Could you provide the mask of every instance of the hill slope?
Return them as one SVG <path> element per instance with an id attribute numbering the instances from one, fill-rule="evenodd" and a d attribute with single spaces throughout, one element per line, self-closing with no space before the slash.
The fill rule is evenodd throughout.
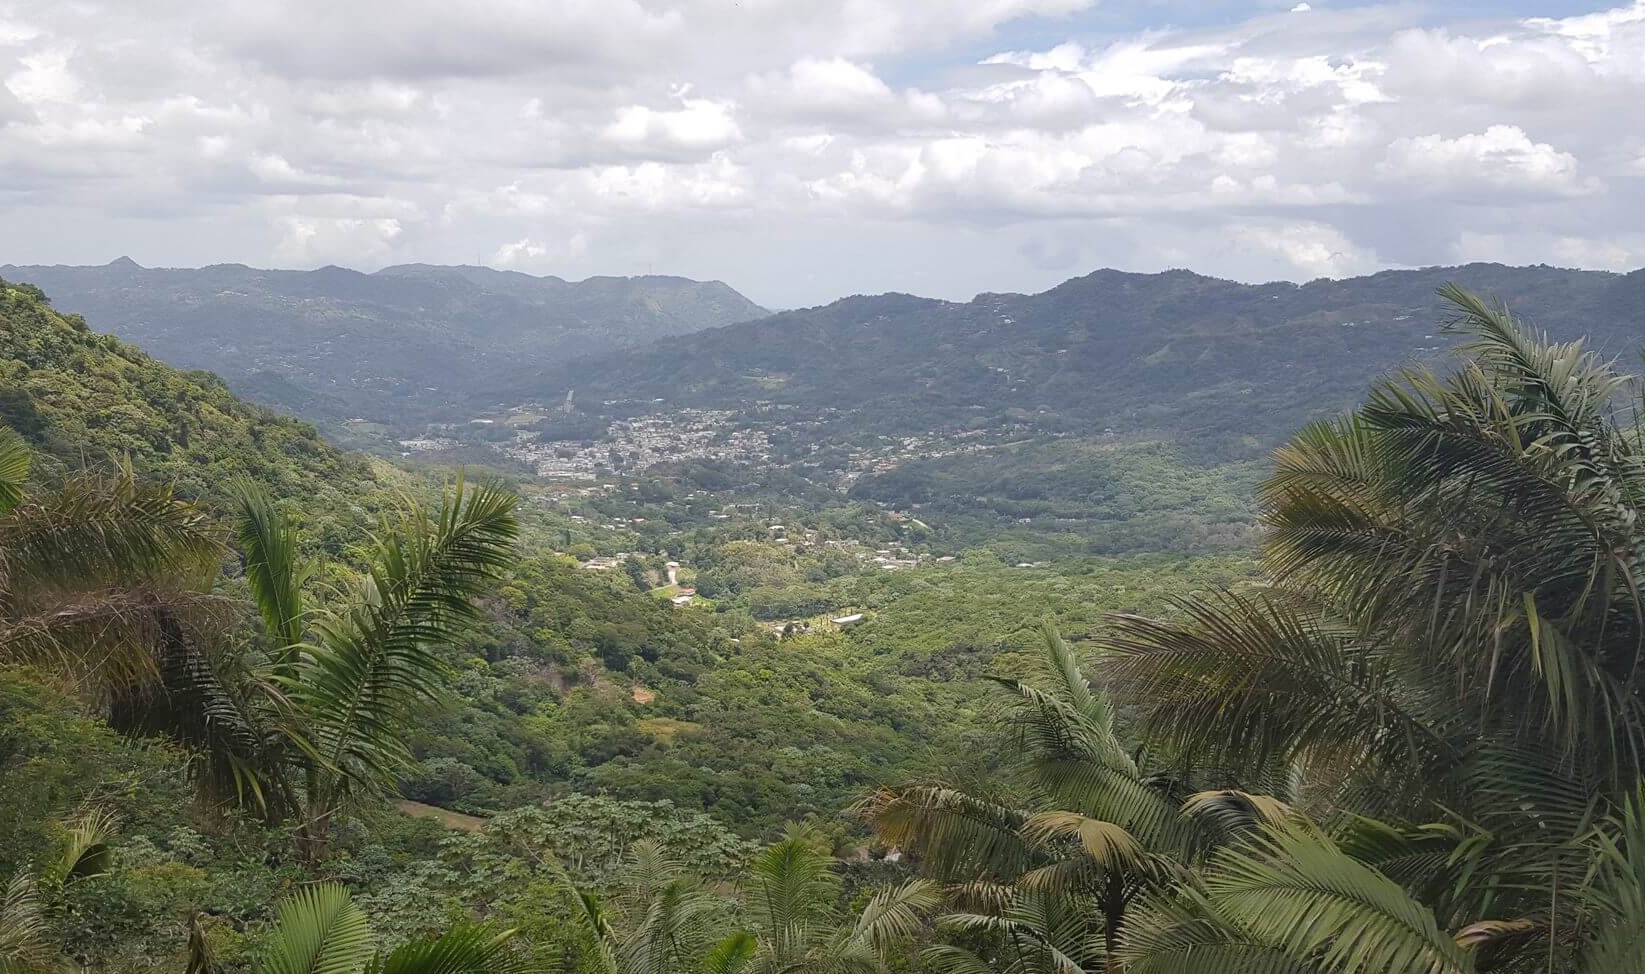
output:
<path id="1" fill-rule="evenodd" d="M 283 497 L 303 497 L 311 509 L 325 495 L 356 503 L 375 478 L 363 458 L 345 454 L 321 440 L 311 425 L 238 400 L 216 376 L 203 372 L 180 372 L 113 337 L 92 332 L 81 317 L 57 312 L 36 287 L 0 282 L 0 421 L 22 433 L 52 465 L 70 467 L 128 456 L 139 471 L 175 482 L 186 496 L 210 496 L 234 476 L 252 476 Z"/>
<path id="2" fill-rule="evenodd" d="M 764 315 L 765 311 L 724 284 L 668 277 L 594 278 L 579 282 L 471 267 L 398 266 L 369 275 L 336 267 L 303 272 L 219 265 L 197 269 L 148 269 L 124 258 L 99 267 L 0 266 L 0 276 L 38 284 L 61 309 L 81 314 L 178 367 L 208 369 L 221 375 L 236 392 L 322 423 L 361 417 L 388 424 L 463 417 L 448 410 L 467 393 L 495 381 L 495 376 Z"/>
<path id="3" fill-rule="evenodd" d="M 712 408 L 746 408 L 761 401 L 788 407 L 781 415 L 820 420 L 833 429 L 905 435 L 972 428 L 1127 435 L 1192 434 L 1199 439 L 1284 433 L 1311 416 L 1348 406 L 1361 396 L 1369 377 L 1418 357 L 1432 359 L 1450 344 L 1434 289 L 1449 280 L 1505 300 L 1521 315 L 1561 338 L 1585 334 L 1607 352 L 1632 354 L 1645 337 L 1645 271 L 1622 275 L 1549 268 L 1477 265 L 1391 272 L 1350 280 L 1248 285 L 1177 271 L 1147 275 L 1102 270 L 1036 295 L 986 294 L 962 304 L 895 294 L 852 298 L 610 355 L 546 374 L 527 393 L 547 399 L 574 385 L 586 400 L 621 398 Z"/>

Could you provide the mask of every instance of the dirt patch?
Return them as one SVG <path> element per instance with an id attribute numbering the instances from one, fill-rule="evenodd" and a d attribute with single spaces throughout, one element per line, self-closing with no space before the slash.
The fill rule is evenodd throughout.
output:
<path id="1" fill-rule="evenodd" d="M 398 807 L 403 813 L 415 818 L 432 818 L 449 828 L 469 832 L 479 832 L 487 820 L 482 818 L 441 808 L 423 803 L 407 800 L 403 800 L 398 803 Z"/>

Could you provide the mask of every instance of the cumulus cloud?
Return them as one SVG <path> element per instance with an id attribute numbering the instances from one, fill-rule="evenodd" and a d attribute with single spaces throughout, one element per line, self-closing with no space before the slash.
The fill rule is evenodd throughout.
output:
<path id="1" fill-rule="evenodd" d="M 1380 173 L 1422 192 L 1456 192 L 1475 193 L 1491 190 L 1534 193 L 1574 194 L 1594 187 L 1580 179 L 1576 157 L 1545 142 L 1535 142 L 1518 126 L 1494 125 L 1479 133 L 1471 133 L 1452 138 L 1433 135 L 1400 138 L 1391 143 Z"/>
<path id="2" fill-rule="evenodd" d="M 656 109 L 641 105 L 626 106 L 619 109 L 614 120 L 601 131 L 601 138 L 634 151 L 705 150 L 721 148 L 739 140 L 741 135 L 731 102 L 682 97 L 678 108 Z"/>
<path id="3" fill-rule="evenodd" d="M 1645 100 L 1645 0 L 1564 16 L 1460 20 L 1440 8 L 1260 4 L 1204 29 L 1177 29 L 1096 5 L 1090 0 L 576 0 L 562 2 L 397 0 L 216 0 L 82 1 L 74 5 L 0 0 L 0 202 L 17 261 L 100 261 L 125 251 L 148 263 L 474 261 L 568 275 L 664 270 L 729 280 L 770 305 L 795 305 L 880 286 L 962 298 L 977 290 L 1029 289 L 1103 262 L 1141 270 L 1179 266 L 1248 279 L 1350 274 L 1387 266 L 1479 258 L 1620 268 L 1645 261 L 1633 215 L 1645 210 L 1645 140 L 1620 124 Z"/>

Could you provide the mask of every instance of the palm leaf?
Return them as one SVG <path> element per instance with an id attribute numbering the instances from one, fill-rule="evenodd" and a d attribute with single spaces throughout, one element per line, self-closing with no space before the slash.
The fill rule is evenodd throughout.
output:
<path id="1" fill-rule="evenodd" d="M 437 696 L 449 675 L 438 648 L 457 639 L 476 615 L 475 598 L 507 568 L 517 530 L 514 495 L 495 485 L 466 489 L 461 479 L 434 519 L 412 504 L 397 526 L 381 537 L 377 559 L 353 606 L 325 616 L 315 625 L 320 643 L 299 661 L 299 672 L 290 694 L 303 717 L 301 740 L 329 775 L 329 802 L 359 787 L 378 788 L 409 761 L 403 729 L 413 703 Z"/>
<path id="2" fill-rule="evenodd" d="M 402 945 L 386 956 L 378 955 L 365 970 L 370 974 L 523 974 L 528 968 L 524 961 L 509 945 L 515 931 L 500 931 L 480 925 L 461 925 L 439 936 Z"/>
<path id="3" fill-rule="evenodd" d="M 1473 964 L 1466 951 L 1440 930 L 1432 914 L 1388 878 L 1346 855 L 1329 840 L 1300 828 L 1270 829 L 1263 836 L 1219 852 L 1204 880 L 1208 900 L 1219 915 L 1264 943 L 1277 944 L 1299 961 L 1316 959 L 1328 971 L 1426 971 L 1435 974 L 1471 972 Z"/>
<path id="4" fill-rule="evenodd" d="M 232 486 L 231 491 L 237 510 L 236 539 L 242 553 L 247 581 L 267 632 L 274 641 L 277 669 L 287 666 L 304 636 L 305 611 L 302 589 L 311 568 L 300 559 L 296 531 L 277 511 L 268 495 L 253 483 L 244 480 Z"/>
<path id="5" fill-rule="evenodd" d="M 713 947 L 700 966 L 702 974 L 741 974 L 751 961 L 755 953 L 757 944 L 754 935 L 745 931 L 736 931 L 726 937 Z"/>
<path id="6" fill-rule="evenodd" d="M 343 887 L 334 883 L 320 883 L 302 890 L 281 902 L 277 908 L 277 921 L 260 968 L 262 974 L 360 974 L 371 961 L 375 948 L 365 914 L 351 899 Z"/>
<path id="7" fill-rule="evenodd" d="M 31 455 L 28 445 L 19 434 L 7 427 L 0 427 L 0 516 L 7 514 L 22 502 L 31 463 Z"/>
<path id="8" fill-rule="evenodd" d="M 19 870 L 11 878 L 0 901 L 0 974 L 35 974 L 55 967 L 55 952 L 50 945 L 48 924 L 41 906 L 37 886 L 33 878 L 24 870 Z"/>

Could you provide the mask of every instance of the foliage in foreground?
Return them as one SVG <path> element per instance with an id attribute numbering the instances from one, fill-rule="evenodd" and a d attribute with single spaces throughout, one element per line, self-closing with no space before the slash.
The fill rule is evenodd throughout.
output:
<path id="1" fill-rule="evenodd" d="M 1530 338 L 1505 310 L 1450 288 L 1471 357 L 1452 377 L 1417 370 L 1381 384 L 1356 414 L 1307 428 L 1283 449 L 1263 493 L 1271 535 L 1264 554 L 1270 584 L 1256 593 L 1187 599 L 1173 620 L 1125 616 L 1101 643 L 1105 676 L 1135 719 L 1135 747 L 1117 735 L 1114 708 L 1053 636 L 1040 675 L 1012 686 L 1022 768 L 1015 793 L 998 796 L 929 783 L 881 792 L 867 807 L 884 836 L 916 848 L 933 872 L 970 880 L 960 895 L 980 905 L 944 921 L 974 939 L 974 949 L 936 948 L 930 960 L 947 970 L 1192 972 L 1636 971 L 1645 960 L 1645 800 L 1638 762 L 1645 729 L 1639 662 L 1645 630 L 1640 514 L 1645 488 L 1639 429 L 1620 425 L 1614 410 L 1627 381 L 1578 344 L 1552 345 Z"/>

